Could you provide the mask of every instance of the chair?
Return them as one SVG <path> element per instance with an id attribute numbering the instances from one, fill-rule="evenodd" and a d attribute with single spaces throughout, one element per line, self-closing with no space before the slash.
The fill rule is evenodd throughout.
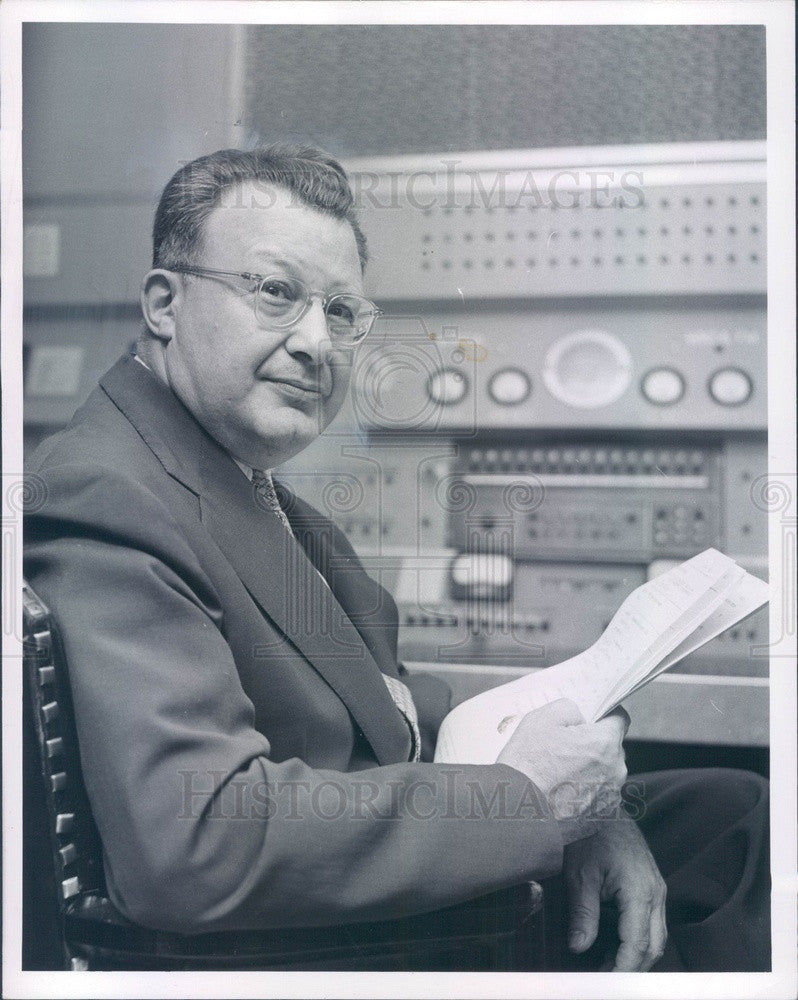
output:
<path id="1" fill-rule="evenodd" d="M 541 887 L 531 882 L 463 904 L 410 918 L 318 928 L 230 931 L 190 935 L 158 932 L 130 923 L 114 907 L 107 896 L 103 871 L 101 844 L 83 784 L 66 664 L 56 625 L 47 607 L 26 583 L 23 588 L 25 699 L 25 738 L 23 757 L 25 772 L 24 829 L 26 860 L 23 909 L 24 968 L 154 970 L 242 969 L 323 970 L 488 970 L 521 971 L 542 968 L 545 954 L 544 917 Z"/>

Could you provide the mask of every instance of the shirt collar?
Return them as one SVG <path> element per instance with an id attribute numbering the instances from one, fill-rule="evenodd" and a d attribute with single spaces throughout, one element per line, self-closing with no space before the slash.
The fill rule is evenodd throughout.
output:
<path id="1" fill-rule="evenodd" d="M 232 455 L 230 456 L 236 464 L 242 471 L 247 476 L 248 480 L 252 481 L 253 473 L 253 468 Z M 266 475 L 270 474 L 268 469 L 263 471 Z"/>

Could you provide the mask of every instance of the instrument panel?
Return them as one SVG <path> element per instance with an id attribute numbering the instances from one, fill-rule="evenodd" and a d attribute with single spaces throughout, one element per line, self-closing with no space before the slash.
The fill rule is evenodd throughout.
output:
<path id="1" fill-rule="evenodd" d="M 735 142 L 474 153 L 349 161 L 358 211 L 371 250 L 365 286 L 384 314 L 351 358 L 351 394 L 339 417 L 313 445 L 279 470 L 278 476 L 342 527 L 369 571 L 396 596 L 400 615 L 400 656 L 407 662 L 441 674 L 452 687 L 455 700 L 573 655 L 594 641 L 628 592 L 669 563 L 714 545 L 760 576 L 767 574 L 767 512 L 760 498 L 767 474 L 767 348 L 765 147 L 762 143 Z M 144 247 L 150 203 L 127 206 L 51 206 L 31 220 L 39 244 L 57 226 L 62 245 L 85 245 L 85 233 L 101 234 L 106 251 L 84 276 L 79 258 L 69 254 L 56 272 L 41 265 L 26 273 L 26 437 L 31 443 L 65 421 L 101 373 L 134 341 L 139 325 L 133 279 L 116 262 L 130 256 L 130 233 Z M 655 740 L 760 745 L 767 743 L 767 612 L 762 610 L 635 695 L 633 737 Z"/>
<path id="2" fill-rule="evenodd" d="M 400 656 L 412 666 L 439 673 L 453 688 L 455 700 L 575 655 L 597 639 L 626 595 L 661 569 L 713 545 L 765 579 L 767 572 L 767 514 L 757 496 L 767 474 L 767 398 L 764 149 L 752 144 L 717 144 L 687 157 L 683 149 L 651 151 L 636 174 L 632 151 L 608 173 L 618 182 L 601 196 L 586 183 L 569 199 L 551 197 L 554 160 L 586 151 L 543 151 L 544 165 L 526 171 L 465 161 L 451 175 L 429 163 L 360 164 L 375 199 L 383 181 L 395 194 L 394 212 L 366 205 L 361 217 L 374 256 L 368 286 L 385 313 L 353 361 L 351 401 L 319 446 L 292 461 L 284 478 L 328 512 L 346 532 L 370 572 L 396 597 L 400 616 Z M 767 610 L 762 609 L 632 696 L 632 739 L 763 746 L 768 734 Z M 573 175 L 584 180 L 609 151 L 589 151 Z M 530 176 L 547 195 L 531 197 Z M 414 204 L 402 204 L 402 192 L 412 189 Z"/>
<path id="3" fill-rule="evenodd" d="M 492 429 L 594 428 L 763 430 L 767 423 L 766 302 L 761 296 L 729 303 L 686 304 L 594 302 L 589 305 L 569 303 L 477 304 L 451 308 L 430 307 L 407 316 L 396 303 L 358 353 L 354 371 L 358 422 L 372 430 L 418 432 L 432 428 L 461 435 Z"/>

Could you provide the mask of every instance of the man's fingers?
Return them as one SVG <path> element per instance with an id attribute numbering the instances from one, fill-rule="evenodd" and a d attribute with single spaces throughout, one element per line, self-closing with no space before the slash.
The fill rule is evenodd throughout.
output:
<path id="1" fill-rule="evenodd" d="M 610 714 L 618 717 L 623 724 L 623 733 L 625 738 L 630 725 L 631 719 L 628 713 L 623 707 L 617 706 Z"/>
<path id="2" fill-rule="evenodd" d="M 647 971 L 657 962 L 664 952 L 667 941 L 667 931 L 663 920 L 656 907 L 651 916 L 650 928 L 649 947 L 644 966 L 643 971 Z"/>
<path id="3" fill-rule="evenodd" d="M 620 740 L 624 740 L 630 724 L 630 717 L 624 709 L 618 706 L 595 724 L 599 726 L 611 727 Z"/>
<path id="4" fill-rule="evenodd" d="M 618 903 L 620 912 L 618 928 L 620 946 L 616 957 L 614 971 L 643 971 L 648 961 L 652 912 L 650 903 L 643 899 L 619 899 Z"/>
<path id="5" fill-rule="evenodd" d="M 568 911 L 569 916 L 568 945 L 571 950 L 578 953 L 587 950 L 594 942 L 598 931 L 600 908 L 600 887 L 597 879 L 586 876 L 584 872 L 576 872 L 573 877 L 567 879 Z"/>
<path id="6" fill-rule="evenodd" d="M 664 954 L 668 935 L 666 923 L 665 893 L 664 884 L 661 898 L 657 899 L 651 913 L 648 969 Z"/>
<path id="7" fill-rule="evenodd" d="M 586 721 L 581 711 L 573 700 L 566 698 L 560 698 L 544 706 L 550 716 L 556 721 L 564 725 L 577 725 L 584 724 Z"/>

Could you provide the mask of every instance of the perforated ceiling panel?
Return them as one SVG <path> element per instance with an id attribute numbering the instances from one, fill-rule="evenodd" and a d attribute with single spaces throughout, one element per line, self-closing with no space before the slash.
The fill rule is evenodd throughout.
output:
<path id="1" fill-rule="evenodd" d="M 245 125 L 251 142 L 291 138 L 315 143 L 341 156 L 395 153 L 511 149 L 652 142 L 758 139 L 765 138 L 765 31 L 761 26 L 473 26 L 451 25 L 371 26 L 269 25 L 249 28 L 247 36 Z"/>

